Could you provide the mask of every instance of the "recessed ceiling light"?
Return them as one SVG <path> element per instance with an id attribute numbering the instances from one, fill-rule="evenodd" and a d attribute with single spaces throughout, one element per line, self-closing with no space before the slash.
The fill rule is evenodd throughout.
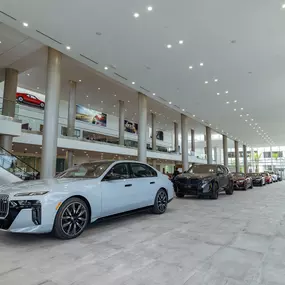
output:
<path id="1" fill-rule="evenodd" d="M 218 97 L 220 94 L 221 93 L 217 93 Z"/>
<path id="2" fill-rule="evenodd" d="M 129 99 L 128 102 L 129 103 L 130 103 Z"/>
<path id="3" fill-rule="evenodd" d="M 252 126 L 252 124 L 248 124 L 251 126 Z"/>
<path id="4" fill-rule="evenodd" d="M 218 82 L 218 79 L 213 80 L 216 82 Z"/>
<path id="5" fill-rule="evenodd" d="M 29 26 L 27 22 L 23 22 L 23 26 L 26 27 L 28 27 Z"/>
<path id="6" fill-rule="evenodd" d="M 100 102 L 103 103 L 103 101 Z"/>
<path id="7" fill-rule="evenodd" d="M 183 45 L 182 44 L 185 42 L 183 40 L 179 40 L 179 44 Z"/>
<path id="8" fill-rule="evenodd" d="M 193 69 L 193 66 L 189 66 L 189 69 Z"/>
<path id="9" fill-rule="evenodd" d="M 282 8 L 285 9 L 285 4 L 284 5 L 283 3 Z"/>
<path id="10" fill-rule="evenodd" d="M 192 116 L 195 117 L 195 115 Z"/>
<path id="11" fill-rule="evenodd" d="M 72 48 L 70 46 L 66 46 L 66 49 L 69 50 Z"/>
<path id="12" fill-rule="evenodd" d="M 210 127 L 212 124 L 209 124 Z"/>
<path id="13" fill-rule="evenodd" d="M 249 114 L 246 114 L 246 116 L 249 116 Z"/>
<path id="14" fill-rule="evenodd" d="M 88 98 L 88 95 L 85 96 Z"/>
<path id="15" fill-rule="evenodd" d="M 242 115 L 241 113 L 240 117 L 244 116 Z"/>
<path id="16" fill-rule="evenodd" d="M 208 84 L 208 81 L 205 81 L 205 84 Z"/>
<path id="17" fill-rule="evenodd" d="M 153 96 L 157 95 L 155 94 L 157 93 L 153 93 Z"/>
<path id="18" fill-rule="evenodd" d="M 230 91 L 225 91 L 225 94 L 228 94 L 229 92 Z"/>
<path id="19" fill-rule="evenodd" d="M 81 78 L 80 80 L 79 78 L 79 82 L 82 82 Z"/>
<path id="20" fill-rule="evenodd" d="M 183 113 L 185 110 L 186 109 L 182 109 Z"/>
<path id="21" fill-rule="evenodd" d="M 148 11 L 152 11 L 153 9 L 153 7 L 152 6 L 148 6 L 147 9 Z"/>
<path id="22" fill-rule="evenodd" d="M 236 109 L 233 110 L 236 111 Z"/>
<path id="23" fill-rule="evenodd" d="M 204 66 L 204 63 L 202 62 L 201 61 L 200 66 Z"/>
<path id="24" fill-rule="evenodd" d="M 167 46 L 168 49 L 172 48 L 172 46 L 173 45 L 169 44 Z"/>
<path id="25" fill-rule="evenodd" d="M 237 100 L 234 100 L 234 103 L 237 103 Z"/>
<path id="26" fill-rule="evenodd" d="M 136 18 L 138 18 L 140 16 L 139 13 L 135 13 L 132 15 Z"/>
<path id="27" fill-rule="evenodd" d="M 240 109 L 243 110 L 243 108 Z"/>
<path id="28" fill-rule="evenodd" d="M 41 88 L 37 87 L 38 90 Z"/>
<path id="29" fill-rule="evenodd" d="M 135 83 L 136 82 L 132 82 L 133 86 Z"/>
<path id="30" fill-rule="evenodd" d="M 171 100 L 169 103 L 170 104 L 172 104 Z"/>
<path id="31" fill-rule="evenodd" d="M 98 90 L 100 90 L 100 87 L 98 87 Z"/>
<path id="32" fill-rule="evenodd" d="M 229 104 L 231 102 L 227 101 L 226 104 Z"/>
<path id="33" fill-rule="evenodd" d="M 106 66 L 103 68 L 106 70 L 108 70 L 108 67 Z"/>
<path id="34" fill-rule="evenodd" d="M 0 40 L 0 45 L 2 43 Z"/>
<path id="35" fill-rule="evenodd" d="M 116 105 L 113 105 L 113 107 L 116 107 Z"/>
<path id="36" fill-rule="evenodd" d="M 254 121 L 254 119 L 251 119 L 251 121 Z"/>
<path id="37" fill-rule="evenodd" d="M 201 121 L 204 122 L 204 120 Z"/>
<path id="38" fill-rule="evenodd" d="M 28 76 L 30 76 L 29 72 L 27 75 Z"/>
<path id="39" fill-rule="evenodd" d="M 246 123 L 248 120 L 245 120 Z"/>

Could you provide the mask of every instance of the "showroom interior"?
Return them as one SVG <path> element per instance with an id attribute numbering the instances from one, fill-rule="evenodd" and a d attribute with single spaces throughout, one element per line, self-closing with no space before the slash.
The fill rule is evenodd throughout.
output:
<path id="1" fill-rule="evenodd" d="M 66 170 L 87 162 L 102 161 L 136 161 L 148 164 L 158 171 L 169 176 L 175 194 L 173 175 L 177 169 L 182 177 L 192 165 L 223 165 L 231 172 L 244 172 L 247 179 L 253 173 L 274 173 L 285 179 L 284 92 L 285 88 L 284 49 L 285 0 L 275 1 L 180 0 L 176 2 L 164 0 L 85 1 L 40 1 L 0 0 L 0 192 L 12 175 L 24 180 L 53 181 Z M 285 234 L 283 182 L 233 192 L 232 196 L 221 194 L 219 200 L 176 196 L 171 200 L 166 214 L 156 216 L 135 214 L 134 219 L 127 217 L 93 226 L 76 241 L 58 242 L 46 237 L 4 236 L 0 230 L 0 249 L 10 263 L 3 270 L 5 285 L 16 278 L 9 275 L 18 263 L 26 279 L 23 285 L 115 285 L 147 285 L 151 284 L 164 285 L 245 285 L 280 285 L 285 282 L 278 268 L 283 264 Z M 14 246 L 19 250 L 21 258 L 27 258 L 26 248 L 35 254 L 33 260 L 27 260 L 27 266 L 10 253 Z M 36 264 L 40 259 L 44 264 L 37 277 Z M 81 269 L 85 263 L 91 266 L 74 276 L 75 269 Z M 69 267 L 70 257 L 74 262 L 74 273 Z M 95 275 L 97 283 L 90 283 Z M 56 205 L 56 211 L 61 207 L 61 202 Z M 54 279 L 49 270 L 55 270 Z M 2 272 L 0 263 L 0 285 Z M 41 256 L 42 249 L 47 256 Z"/>

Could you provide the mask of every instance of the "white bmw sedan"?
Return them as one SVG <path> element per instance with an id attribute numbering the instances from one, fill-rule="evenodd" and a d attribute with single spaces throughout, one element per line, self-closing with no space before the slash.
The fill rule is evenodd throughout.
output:
<path id="1" fill-rule="evenodd" d="M 134 161 L 95 161 L 81 164 L 62 173 L 53 179 L 28 181 L 14 183 L 0 187 L 0 230 L 22 233 L 44 233 L 53 232 L 57 238 L 68 239 L 77 237 L 84 231 L 88 224 L 92 223 L 101 218 L 139 209 L 150 208 L 154 214 L 162 214 L 166 211 L 168 203 L 173 199 L 173 184 L 168 178 L 147 164 Z"/>

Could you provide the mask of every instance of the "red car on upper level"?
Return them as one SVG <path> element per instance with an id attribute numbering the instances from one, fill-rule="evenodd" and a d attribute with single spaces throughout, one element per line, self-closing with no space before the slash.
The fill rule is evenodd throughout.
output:
<path id="1" fill-rule="evenodd" d="M 45 106 L 45 102 L 37 98 L 36 96 L 25 93 L 16 93 L 16 98 L 19 103 L 21 103 L 25 104 L 39 106 L 37 107 L 44 108 Z"/>

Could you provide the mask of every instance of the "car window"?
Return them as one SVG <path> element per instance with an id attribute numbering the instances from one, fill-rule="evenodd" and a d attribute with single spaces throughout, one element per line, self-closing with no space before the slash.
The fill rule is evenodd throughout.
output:
<path id="1" fill-rule="evenodd" d="M 31 96 L 27 94 L 26 96 L 30 98 Z"/>
<path id="2" fill-rule="evenodd" d="M 228 167 L 223 166 L 219 166 L 223 169 L 224 174 L 228 174 L 229 172 L 227 168 Z"/>
<path id="3" fill-rule="evenodd" d="M 150 167 L 146 165 L 137 163 L 131 163 L 130 166 L 131 166 L 132 174 L 134 178 L 151 177 L 157 177 L 157 172 Z"/>
<path id="4" fill-rule="evenodd" d="M 34 99 L 38 99 L 36 97 L 31 95 L 30 97 Z"/>
<path id="5" fill-rule="evenodd" d="M 115 180 L 126 179 L 130 178 L 130 174 L 129 172 L 128 165 L 126 163 L 119 163 L 112 167 L 110 171 L 108 173 L 105 178 L 109 180 Z"/>

